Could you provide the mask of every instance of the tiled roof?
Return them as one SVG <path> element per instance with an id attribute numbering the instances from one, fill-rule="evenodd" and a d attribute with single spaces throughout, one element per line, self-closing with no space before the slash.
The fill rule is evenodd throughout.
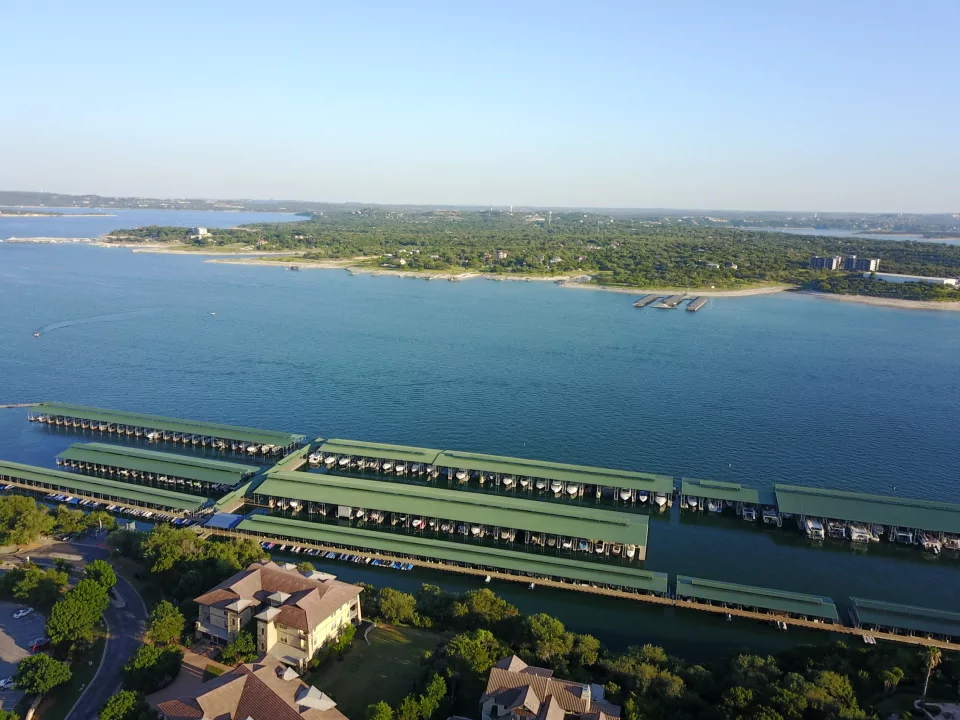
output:
<path id="1" fill-rule="evenodd" d="M 199 604 L 224 608 L 239 600 L 249 600 L 256 606 L 266 603 L 268 597 L 283 600 L 280 613 L 276 618 L 277 622 L 306 632 L 317 626 L 337 609 L 359 595 L 362 590 L 359 586 L 352 585 L 334 580 L 319 581 L 306 578 L 294 569 L 285 569 L 271 562 L 253 563 L 244 571 L 230 578 L 203 595 L 195 599 Z"/>
<path id="2" fill-rule="evenodd" d="M 266 658 L 263 662 L 242 665 L 225 675 L 205 683 L 201 688 L 205 691 L 195 699 L 186 698 L 160 703 L 158 708 L 167 720 L 198 720 L 204 717 L 226 720 L 348 720 L 335 706 L 324 711 L 297 703 L 297 697 L 311 687 L 295 676 L 284 679 L 286 668 L 280 663 Z"/>
<path id="3" fill-rule="evenodd" d="M 499 705 L 508 707 L 515 704 L 521 696 L 515 690 L 528 688 L 535 693 L 540 705 L 538 715 L 541 720 L 558 720 L 552 715 L 567 713 L 582 715 L 598 712 L 602 712 L 613 718 L 619 718 L 620 708 L 604 701 L 592 699 L 589 686 L 571 681 L 553 678 L 550 670 L 528 665 L 514 655 L 500 661 L 491 669 L 484 698 L 493 697 Z M 552 702 L 558 706 L 558 710 L 551 709 Z"/>

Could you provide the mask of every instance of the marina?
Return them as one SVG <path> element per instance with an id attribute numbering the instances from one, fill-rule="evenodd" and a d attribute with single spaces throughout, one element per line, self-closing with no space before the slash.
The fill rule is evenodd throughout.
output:
<path id="1" fill-rule="evenodd" d="M 933 553 L 960 549 L 960 506 L 783 484 L 764 490 L 737 483 L 671 476 L 461 451 L 338 439 L 303 442 L 304 436 L 44 403 L 30 418 L 81 432 L 88 430 L 134 436 L 127 445 L 78 442 L 56 455 L 56 462 L 71 472 L 0 461 L 0 481 L 4 492 L 25 492 L 42 500 L 117 513 L 153 522 L 202 525 L 202 533 L 247 536 L 271 550 L 315 557 L 347 557 L 348 561 L 394 568 L 425 567 L 490 578 L 596 593 L 774 623 L 781 631 L 792 625 L 953 647 L 960 634 L 960 623 L 952 613 L 857 599 L 845 623 L 831 598 L 681 575 L 672 584 L 668 573 L 647 569 L 650 519 L 677 504 L 681 513 L 702 513 L 804 534 L 816 544 L 827 540 L 863 546 L 882 539 Z M 171 442 L 192 447 L 194 438 L 258 444 L 289 441 L 289 448 L 270 468 L 147 448 L 152 432 L 181 434 Z M 210 451 L 229 451 L 208 443 Z"/>
<path id="2" fill-rule="evenodd" d="M 687 311 L 692 312 L 696 312 L 703 308 L 708 302 L 708 298 L 702 297 L 691 299 L 686 308 Z"/>
<path id="3" fill-rule="evenodd" d="M 657 300 L 659 296 L 655 294 L 649 294 L 634 302 L 633 306 L 637 308 L 643 308 L 649 305 Z"/>

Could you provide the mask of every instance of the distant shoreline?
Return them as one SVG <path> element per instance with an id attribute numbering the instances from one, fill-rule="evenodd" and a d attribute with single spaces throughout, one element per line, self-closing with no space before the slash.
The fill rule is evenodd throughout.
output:
<path id="1" fill-rule="evenodd" d="M 0 218 L 43 218 L 90 217 L 116 217 L 116 214 L 96 213 L 8 213 L 0 211 Z"/>
<path id="2" fill-rule="evenodd" d="M 81 238 L 11 238 L 0 242 L 52 244 L 84 242 L 96 247 L 130 249 L 134 252 L 162 254 L 191 255 L 205 258 L 204 262 L 224 264 L 287 268 L 294 266 L 301 270 L 345 270 L 352 274 L 378 276 L 392 276 L 431 280 L 461 281 L 475 279 L 503 282 L 552 282 L 562 288 L 593 290 L 635 295 L 652 294 L 685 294 L 691 296 L 716 298 L 765 296 L 789 291 L 824 299 L 900 309 L 955 312 L 960 311 L 960 301 L 940 302 L 816 292 L 802 289 L 793 285 L 768 285 L 729 290 L 686 288 L 658 288 L 611 286 L 581 282 L 583 275 L 570 276 L 528 275 L 441 271 L 417 271 L 354 265 L 353 263 L 367 258 L 332 259 L 319 261 L 305 260 L 280 261 L 265 259 L 269 257 L 295 257 L 307 251 L 268 252 L 253 250 L 220 252 L 198 249 L 182 250 L 183 244 L 157 243 L 107 243 L 99 239 Z"/>

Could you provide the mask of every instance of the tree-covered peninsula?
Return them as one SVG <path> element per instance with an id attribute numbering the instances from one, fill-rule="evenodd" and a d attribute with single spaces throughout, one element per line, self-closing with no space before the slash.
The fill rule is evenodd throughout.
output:
<path id="1" fill-rule="evenodd" d="M 446 271 L 565 277 L 586 277 L 597 284 L 658 288 L 701 288 L 738 289 L 767 284 L 790 284 L 824 292 L 847 292 L 947 300 L 960 299 L 960 293 L 945 289 L 890 288 L 881 281 L 858 282 L 844 274 L 807 269 L 813 255 L 852 255 L 880 257 L 883 272 L 944 276 L 960 276 L 960 247 L 940 243 L 812 236 L 705 225 L 687 217 L 618 217 L 587 213 L 530 213 L 441 211 L 410 213 L 373 209 L 318 215 L 300 222 L 248 225 L 230 229 L 212 229 L 200 236 L 193 229 L 155 226 L 116 231 L 105 239 L 109 242 L 175 243 L 196 249 L 241 248 L 295 254 L 299 262 L 338 260 L 399 271 Z"/>

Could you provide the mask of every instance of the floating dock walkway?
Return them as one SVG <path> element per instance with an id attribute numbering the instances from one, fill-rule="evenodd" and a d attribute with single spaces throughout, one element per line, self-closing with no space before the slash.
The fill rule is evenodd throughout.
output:
<path id="1" fill-rule="evenodd" d="M 57 426 L 187 444 L 244 452 L 250 455 L 282 455 L 300 446 L 305 438 L 303 435 L 212 423 L 60 403 L 42 402 L 29 416 L 30 420 Z"/>
<path id="2" fill-rule="evenodd" d="M 650 294 L 639 299 L 632 305 L 637 308 L 643 308 L 657 300 L 659 296 L 656 294 Z"/>
<path id="3" fill-rule="evenodd" d="M 691 300 L 685 309 L 690 312 L 696 312 L 703 308 L 708 302 L 708 298 L 703 297 L 699 297 Z"/>
<path id="4" fill-rule="evenodd" d="M 685 296 L 681 294 L 677 295 L 674 295 L 653 306 L 658 309 L 676 309 L 683 300 Z"/>

